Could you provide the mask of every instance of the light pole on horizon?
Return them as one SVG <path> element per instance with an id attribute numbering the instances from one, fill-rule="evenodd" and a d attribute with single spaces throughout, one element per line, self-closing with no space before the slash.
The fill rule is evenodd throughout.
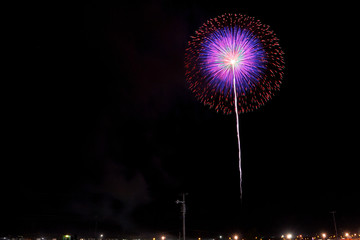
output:
<path id="1" fill-rule="evenodd" d="M 183 200 L 182 201 L 178 200 L 176 202 L 177 204 L 181 203 L 182 205 L 181 209 L 183 221 L 183 240 L 185 240 L 185 218 L 186 210 L 185 199 L 185 195 L 187 195 L 187 193 L 183 193 L 182 196 L 183 196 Z"/>
<path id="2" fill-rule="evenodd" d="M 333 219 L 335 230 L 335 239 L 337 240 L 338 239 L 337 226 L 336 226 L 335 213 L 337 212 L 333 211 L 329 213 L 332 213 L 333 217 Z"/>

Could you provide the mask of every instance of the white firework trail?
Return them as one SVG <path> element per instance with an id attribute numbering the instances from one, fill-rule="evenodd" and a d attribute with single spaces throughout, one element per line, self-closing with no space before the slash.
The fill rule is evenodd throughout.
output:
<path id="1" fill-rule="evenodd" d="M 242 199 L 242 176 L 241 159 L 241 153 L 240 140 L 239 121 L 238 107 L 237 98 L 236 84 L 235 73 L 235 67 L 233 61 L 232 63 L 233 80 L 234 94 L 234 100 L 236 120 L 237 134 L 238 147 L 239 163 L 240 184 L 240 199 Z"/>

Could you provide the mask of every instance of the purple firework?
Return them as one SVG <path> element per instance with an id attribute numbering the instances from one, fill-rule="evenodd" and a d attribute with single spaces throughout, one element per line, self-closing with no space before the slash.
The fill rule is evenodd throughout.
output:
<path id="1" fill-rule="evenodd" d="M 196 36 L 192 38 L 187 49 L 185 58 L 186 78 L 190 86 L 190 88 L 201 102 L 227 114 L 235 110 L 236 115 L 238 148 L 239 153 L 240 191 L 240 198 L 242 198 L 242 181 L 241 158 L 239 123 L 238 113 L 243 112 L 250 111 L 259 107 L 269 100 L 274 93 L 278 91 L 282 79 L 284 66 L 283 53 L 279 45 L 278 40 L 268 26 L 262 24 L 251 17 L 233 14 L 226 14 L 217 18 L 211 19 L 196 31 Z"/>
<path id="2" fill-rule="evenodd" d="M 239 112 L 245 112 L 253 110 L 261 106 L 270 99 L 279 88 L 282 79 L 284 66 L 283 53 L 279 45 L 278 40 L 273 32 L 270 28 L 254 18 L 242 15 L 230 14 L 226 14 L 210 20 L 201 27 L 192 38 L 186 51 L 185 61 L 186 77 L 190 88 L 201 102 L 227 114 L 234 110 L 234 96 L 233 92 L 234 86 L 233 76 L 235 76 L 235 88 L 238 94 L 236 99 L 239 107 Z"/>

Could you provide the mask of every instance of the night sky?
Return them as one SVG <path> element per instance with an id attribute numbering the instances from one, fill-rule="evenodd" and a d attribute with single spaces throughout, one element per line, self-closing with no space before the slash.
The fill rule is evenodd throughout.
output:
<path id="1" fill-rule="evenodd" d="M 166 232 L 177 236 L 181 228 L 180 206 L 175 204 L 181 192 L 187 192 L 187 231 L 189 236 L 207 236 L 244 231 L 278 235 L 290 231 L 300 233 L 326 232 L 333 233 L 332 217 L 329 212 L 335 210 L 339 231 L 360 231 L 360 203 L 358 58 L 357 5 L 344 2 L 327 2 L 324 6 L 311 1 L 289 2 L 257 1 L 142 1 L 88 2 L 76 3 L 48 2 L 18 6 L 7 20 L 13 41 L 8 49 L 11 53 L 9 74 L 3 81 L 3 133 L 1 177 L 0 234 L 17 234 L 51 232 L 94 233 L 97 224 L 97 232 L 114 233 Z M 243 198 L 240 202 L 235 116 L 218 113 L 199 103 L 187 87 L 184 75 L 184 52 L 190 37 L 205 21 L 227 12 L 248 14 L 270 25 L 277 35 L 285 55 L 286 67 L 281 91 L 261 109 L 240 116 L 240 128 L 243 164 Z"/>

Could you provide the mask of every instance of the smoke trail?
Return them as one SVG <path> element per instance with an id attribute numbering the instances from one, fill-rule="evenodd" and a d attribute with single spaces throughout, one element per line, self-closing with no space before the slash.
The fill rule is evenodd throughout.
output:
<path id="1" fill-rule="evenodd" d="M 240 140 L 239 123 L 238 109 L 237 98 L 236 86 L 235 75 L 235 68 L 234 64 L 232 64 L 233 80 L 234 93 L 235 109 L 237 133 L 238 146 L 239 158 L 239 165 L 240 183 L 240 198 L 242 201 L 242 177 L 241 160 L 241 153 Z"/>

